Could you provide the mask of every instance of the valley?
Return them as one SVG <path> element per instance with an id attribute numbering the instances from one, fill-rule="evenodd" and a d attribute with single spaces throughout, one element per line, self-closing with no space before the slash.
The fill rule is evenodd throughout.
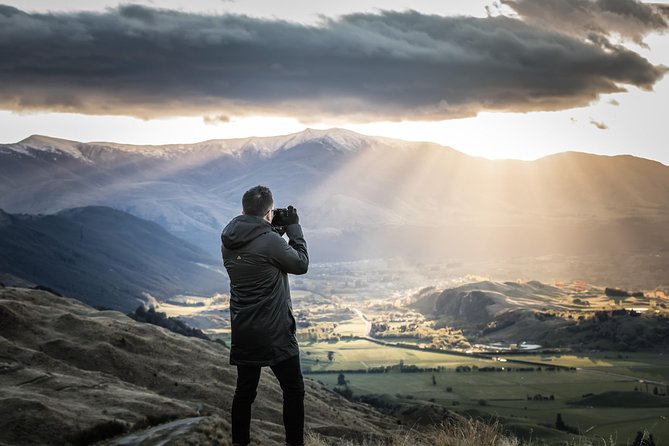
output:
<path id="1" fill-rule="evenodd" d="M 549 284 L 533 281 L 500 282 L 473 275 L 458 276 L 461 265 L 456 263 L 412 265 L 395 260 L 315 264 L 307 275 L 291 278 L 294 311 L 297 318 L 303 374 L 355 401 L 367 402 L 407 423 L 428 424 L 437 420 L 440 407 L 471 416 L 497 419 L 514 435 L 524 439 L 539 438 L 550 442 L 566 441 L 577 431 L 591 438 L 616 438 L 618 442 L 632 441 L 639 430 L 648 429 L 657 441 L 669 438 L 669 352 L 666 347 L 669 339 L 669 294 L 661 287 L 622 297 L 610 290 L 580 281 Z M 228 296 L 219 295 L 211 301 L 204 299 L 196 305 L 159 304 L 158 310 L 197 324 L 213 337 L 229 342 Z M 657 325 L 662 341 L 647 349 L 618 349 L 628 329 L 640 340 Z M 478 293 L 493 300 L 485 307 L 485 318 L 479 311 L 467 312 L 467 300 Z M 452 311 L 457 307 L 464 311 L 456 318 L 432 312 L 443 299 L 456 296 L 463 302 L 443 304 L 443 309 Z M 572 432 L 555 429 L 557 413 Z M 609 337 L 610 323 L 619 333 Z M 204 324 L 208 314 L 218 315 Z M 486 299 L 473 301 L 477 307 Z M 601 332 L 590 330 L 595 325 Z"/>

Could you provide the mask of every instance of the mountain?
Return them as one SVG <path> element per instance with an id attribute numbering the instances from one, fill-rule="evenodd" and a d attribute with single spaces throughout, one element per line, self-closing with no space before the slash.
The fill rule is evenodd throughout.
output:
<path id="1" fill-rule="evenodd" d="M 599 263 L 614 256 L 624 262 L 638 254 L 649 257 L 624 268 L 628 277 L 643 277 L 638 285 L 653 287 L 668 276 L 669 222 L 669 167 L 657 162 L 630 156 L 604 156 L 567 152 L 532 161 L 492 160 L 472 157 L 441 145 L 368 136 L 341 129 L 309 130 L 295 134 L 273 137 L 207 141 L 202 143 L 158 146 L 135 146 L 101 142 L 85 143 L 33 136 L 15 144 L 0 145 L 0 207 L 10 212 L 50 213 L 74 206 L 107 205 L 158 223 L 176 235 L 218 257 L 220 229 L 240 211 L 242 192 L 259 183 L 272 188 L 278 208 L 294 204 L 299 210 L 313 258 L 323 261 L 400 256 L 412 260 L 459 258 L 502 262 L 510 258 L 558 255 L 583 257 L 598 256 Z M 588 268 L 574 267 L 576 274 Z"/>
<path id="2" fill-rule="evenodd" d="M 8 214 L 0 210 L 0 271 L 52 289 L 90 304 L 125 311 L 133 311 L 139 304 L 152 298 L 165 299 L 183 293 L 210 295 L 227 289 L 228 280 L 221 270 L 221 262 L 194 246 L 172 235 L 159 225 L 108 207 L 91 206 L 64 210 L 51 215 Z"/>
<path id="3" fill-rule="evenodd" d="M 230 445 L 230 409 L 236 381 L 236 371 L 229 363 L 229 350 L 220 343 L 182 336 L 153 325 L 139 323 L 116 311 L 99 311 L 76 300 L 57 296 L 46 291 L 0 287 L 0 444 L 27 445 L 59 444 L 85 445 L 132 432 L 139 437 L 147 427 L 162 426 L 171 437 L 169 444 Z M 397 425 L 395 421 L 366 405 L 354 404 L 314 381 L 306 378 L 305 419 L 308 430 L 330 439 L 338 433 L 350 438 L 385 438 Z M 252 438 L 262 445 L 283 445 L 282 404 L 281 389 L 269 369 L 265 368 L 261 376 L 252 421 Z M 153 440 L 141 444 L 166 444 L 167 438 L 154 435 Z M 140 444 L 136 438 L 134 442 L 112 441 L 103 444 Z"/>

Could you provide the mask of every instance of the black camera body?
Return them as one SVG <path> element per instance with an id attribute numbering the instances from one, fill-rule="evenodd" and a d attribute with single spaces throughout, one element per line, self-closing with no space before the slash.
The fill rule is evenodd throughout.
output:
<path id="1" fill-rule="evenodd" d="M 285 229 L 285 227 L 290 225 L 299 223 L 299 217 L 297 213 L 297 209 L 291 205 L 286 208 L 277 208 L 273 210 L 273 216 L 271 224 L 274 228 Z"/>
<path id="2" fill-rule="evenodd" d="M 276 227 L 286 226 L 286 222 L 288 215 L 288 208 L 275 208 L 273 211 L 273 217 L 271 223 L 272 226 L 278 226 Z"/>

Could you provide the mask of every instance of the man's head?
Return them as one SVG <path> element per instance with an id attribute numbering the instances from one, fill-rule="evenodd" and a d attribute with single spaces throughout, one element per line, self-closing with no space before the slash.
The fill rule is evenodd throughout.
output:
<path id="1" fill-rule="evenodd" d="M 270 189 L 264 186 L 258 185 L 245 192 L 242 199 L 243 213 L 246 215 L 252 215 L 271 220 L 271 211 L 273 207 L 273 198 Z"/>

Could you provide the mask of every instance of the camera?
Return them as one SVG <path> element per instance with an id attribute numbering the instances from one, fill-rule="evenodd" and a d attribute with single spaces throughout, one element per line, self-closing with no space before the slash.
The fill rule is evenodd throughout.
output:
<path id="1" fill-rule="evenodd" d="M 288 206 L 287 208 L 277 208 L 273 210 L 273 217 L 271 222 L 271 226 L 281 228 L 293 224 L 299 223 L 299 218 L 297 213 L 297 209 L 292 206 Z"/>
<path id="2" fill-rule="evenodd" d="M 288 208 L 275 208 L 273 211 L 273 217 L 271 223 L 272 226 L 286 226 L 286 223 L 288 215 Z"/>

